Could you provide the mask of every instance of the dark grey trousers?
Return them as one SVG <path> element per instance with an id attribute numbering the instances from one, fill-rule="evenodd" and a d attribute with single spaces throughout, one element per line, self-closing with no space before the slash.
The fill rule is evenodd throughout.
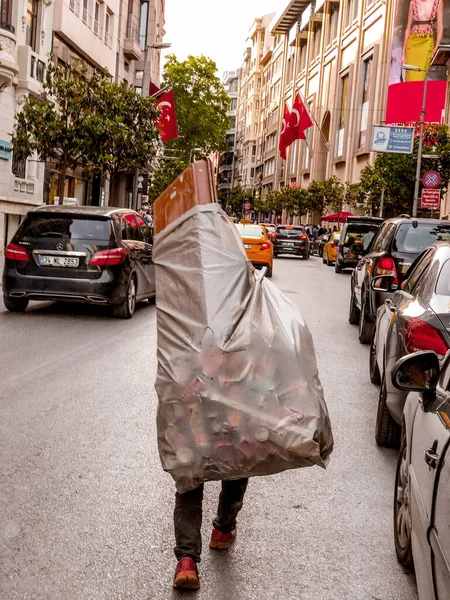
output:
<path id="1" fill-rule="evenodd" d="M 175 536 L 176 540 L 175 554 L 178 560 L 184 557 L 191 557 L 196 563 L 200 562 L 200 558 L 202 546 L 201 533 L 202 515 L 203 485 L 183 494 L 176 493 L 176 501 L 174 515 Z M 213 523 L 215 528 L 223 532 L 231 532 L 236 526 L 236 518 L 243 505 L 243 499 L 249 479 L 238 479 L 240 480 L 222 481 L 222 490 L 219 497 L 217 516 Z"/>

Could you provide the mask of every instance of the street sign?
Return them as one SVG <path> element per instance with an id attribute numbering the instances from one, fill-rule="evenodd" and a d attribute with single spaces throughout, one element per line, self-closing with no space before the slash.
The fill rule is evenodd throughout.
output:
<path id="1" fill-rule="evenodd" d="M 434 188 L 438 187 L 441 181 L 441 178 L 438 172 L 430 170 L 430 171 L 426 172 L 423 177 L 422 180 L 423 185 L 427 188 Z"/>
<path id="2" fill-rule="evenodd" d="M 440 190 L 430 189 L 423 189 L 421 199 L 421 209 L 440 210 Z"/>
<path id="3" fill-rule="evenodd" d="M 373 129 L 372 146 L 371 151 L 407 154 L 411 154 L 413 149 L 415 127 L 389 126 L 374 126 Z"/>

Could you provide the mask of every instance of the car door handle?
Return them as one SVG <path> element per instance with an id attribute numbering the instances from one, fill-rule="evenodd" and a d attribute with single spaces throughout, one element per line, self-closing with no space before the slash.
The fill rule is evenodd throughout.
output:
<path id="1" fill-rule="evenodd" d="M 437 443 L 435 442 L 431 448 L 425 451 L 425 453 L 424 458 L 430 469 L 436 469 L 438 465 L 439 458 L 440 458 L 439 454 L 436 453 Z"/>

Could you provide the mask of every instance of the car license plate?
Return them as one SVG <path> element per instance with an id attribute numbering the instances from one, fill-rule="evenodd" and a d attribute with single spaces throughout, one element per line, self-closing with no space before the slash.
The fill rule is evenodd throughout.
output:
<path id="1" fill-rule="evenodd" d="M 246 244 L 244 245 L 245 249 L 251 249 L 252 247 L 252 245 L 250 244 Z"/>
<path id="2" fill-rule="evenodd" d="M 296 244 L 293 242 L 284 242 L 282 243 L 286 246 L 293 246 Z"/>
<path id="3" fill-rule="evenodd" d="M 39 264 L 42 266 L 65 267 L 79 267 L 79 258 L 62 256 L 51 256 L 41 255 L 40 257 Z"/>

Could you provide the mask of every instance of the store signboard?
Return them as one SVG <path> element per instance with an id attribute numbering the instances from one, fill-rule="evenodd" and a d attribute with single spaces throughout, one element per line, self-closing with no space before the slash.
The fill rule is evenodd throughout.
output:
<path id="1" fill-rule="evenodd" d="M 404 154 L 411 154 L 413 150 L 415 127 L 390 126 L 373 126 L 372 151 L 379 152 L 384 152 Z"/>

